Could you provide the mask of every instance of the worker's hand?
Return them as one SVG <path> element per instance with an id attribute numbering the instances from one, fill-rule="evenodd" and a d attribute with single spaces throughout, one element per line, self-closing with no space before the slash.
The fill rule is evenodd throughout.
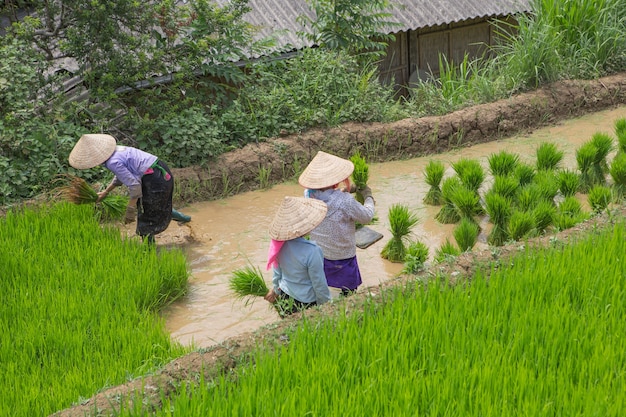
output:
<path id="1" fill-rule="evenodd" d="M 137 216 L 137 210 L 136 208 L 131 206 L 127 206 L 124 221 L 125 225 L 131 223 L 135 221 Z"/>
<path id="2" fill-rule="evenodd" d="M 98 195 L 96 202 L 101 202 L 108 194 L 109 193 L 105 190 L 106 191 L 99 192 Z"/>
<path id="3" fill-rule="evenodd" d="M 372 192 L 369 186 L 368 187 L 367 185 L 358 190 L 358 191 L 363 197 L 364 200 L 368 198 L 369 197 L 373 199 Z"/>
<path id="4" fill-rule="evenodd" d="M 273 289 L 269 291 L 264 297 L 265 300 L 272 304 L 276 303 L 277 299 L 277 295 L 275 291 Z"/>

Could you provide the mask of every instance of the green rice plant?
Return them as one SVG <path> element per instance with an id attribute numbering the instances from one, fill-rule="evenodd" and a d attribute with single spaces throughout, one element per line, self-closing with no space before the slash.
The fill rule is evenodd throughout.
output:
<path id="1" fill-rule="evenodd" d="M 523 163 L 519 163 L 515 168 L 514 175 L 518 180 L 520 186 L 523 186 L 532 182 L 536 173 L 535 167 L 529 164 Z"/>
<path id="2" fill-rule="evenodd" d="M 576 150 L 576 158 L 577 166 L 580 172 L 580 192 L 586 193 L 594 184 L 594 179 L 593 166 L 597 152 L 596 146 L 591 141 L 587 141 Z"/>
<path id="3" fill-rule="evenodd" d="M 464 186 L 456 175 L 445 179 L 442 184 L 442 195 L 444 202 L 442 207 L 435 217 L 437 221 L 443 224 L 452 224 L 459 221 L 460 217 L 452 202 L 451 197 L 453 194 L 455 189 Z"/>
<path id="4" fill-rule="evenodd" d="M 528 211 L 514 210 L 509 220 L 508 229 L 508 233 L 511 239 L 517 241 L 521 240 L 532 235 L 535 230 L 535 222 L 534 217 L 532 212 Z"/>
<path id="5" fill-rule="evenodd" d="M 430 160 L 426 166 L 423 173 L 426 182 L 430 187 L 423 200 L 424 204 L 431 205 L 441 205 L 443 201 L 442 192 L 440 186 L 444 175 L 445 169 L 444 164 L 440 161 L 434 160 Z"/>
<path id="6" fill-rule="evenodd" d="M 529 211 L 533 209 L 542 199 L 542 195 L 541 190 L 539 185 L 535 183 L 531 183 L 520 188 L 516 196 L 515 202 L 515 206 L 522 211 Z"/>
<path id="7" fill-rule="evenodd" d="M 64 176 L 67 180 L 67 184 L 56 188 L 56 193 L 66 200 L 76 204 L 93 204 L 97 218 L 101 220 L 119 220 L 124 216 L 128 202 L 128 198 L 117 194 L 109 194 L 99 202 L 97 202 L 98 194 L 95 189 L 88 184 L 84 179 L 77 176 L 68 174 Z"/>
<path id="8" fill-rule="evenodd" d="M 512 174 L 519 163 L 519 155 L 514 154 L 503 150 L 503 151 L 489 155 L 488 159 L 488 163 L 491 174 L 495 177 L 500 176 L 507 176 Z"/>
<path id="9" fill-rule="evenodd" d="M 626 152 L 618 152 L 611 162 L 609 172 L 613 182 L 613 191 L 615 198 L 619 200 L 623 199 L 626 195 Z"/>
<path id="10" fill-rule="evenodd" d="M 549 171 L 556 170 L 559 166 L 564 156 L 564 152 L 557 147 L 554 143 L 547 142 L 543 142 L 537 147 L 536 152 L 536 167 L 538 171 L 542 171 L 546 170 Z"/>
<path id="11" fill-rule="evenodd" d="M 554 225 L 559 230 L 566 230 L 583 221 L 589 217 L 587 213 L 583 212 L 581 203 L 574 197 L 567 197 L 558 205 L 556 214 L 554 220 Z"/>
<path id="12" fill-rule="evenodd" d="M 414 274 L 421 270 L 428 258 L 429 254 L 429 247 L 422 242 L 417 241 L 415 242 L 411 242 L 408 246 L 405 255 L 403 272 L 407 274 Z"/>
<path id="13" fill-rule="evenodd" d="M 494 177 L 492 186 L 490 191 L 494 192 L 504 197 L 509 198 L 514 198 L 520 186 L 519 180 L 515 177 L 511 175 L 498 175 Z"/>
<path id="14" fill-rule="evenodd" d="M 578 173 L 572 170 L 564 169 L 559 172 L 558 175 L 559 189 L 561 193 L 564 197 L 574 196 L 578 190 L 580 186 L 580 177 Z"/>
<path id="15" fill-rule="evenodd" d="M 591 143 L 596 147 L 596 153 L 594 159 L 593 168 L 592 172 L 594 173 L 594 184 L 602 185 L 606 184 L 606 175 L 609 171 L 607 158 L 609 153 L 613 150 L 613 139 L 610 135 L 600 132 L 592 134 Z"/>
<path id="16" fill-rule="evenodd" d="M 533 183 L 537 185 L 539 190 L 540 197 L 544 200 L 550 202 L 554 202 L 554 199 L 558 193 L 559 187 L 559 183 L 557 175 L 555 171 L 551 170 L 538 171 L 533 180 Z"/>
<path id="17" fill-rule="evenodd" d="M 453 235 L 457 244 L 459 248 L 462 252 L 470 251 L 475 245 L 478 239 L 480 229 L 477 223 L 465 217 L 463 217 L 453 231 Z"/>
<path id="18" fill-rule="evenodd" d="M 555 205 L 549 202 L 545 201 L 539 201 L 532 210 L 532 215 L 534 219 L 535 228 L 538 234 L 542 234 L 553 224 L 556 213 L 556 209 Z"/>
<path id="19" fill-rule="evenodd" d="M 452 164 L 452 167 L 461 181 L 462 184 L 477 194 L 485 178 L 485 171 L 478 161 L 474 159 L 462 158 Z"/>
<path id="20" fill-rule="evenodd" d="M 417 224 L 418 220 L 417 216 L 405 205 L 401 204 L 394 204 L 389 208 L 388 217 L 392 237 L 381 251 L 381 256 L 386 259 L 392 262 L 403 262 L 406 251 L 405 241 L 410 234 L 413 227 Z"/>
<path id="21" fill-rule="evenodd" d="M 626 118 L 619 118 L 614 123 L 614 129 L 618 142 L 618 153 L 626 153 Z"/>
<path id="22" fill-rule="evenodd" d="M 237 299 L 244 301 L 246 306 L 254 301 L 258 297 L 264 297 L 270 291 L 264 280 L 260 268 L 250 265 L 243 268 L 235 270 L 232 274 L 229 280 L 229 288 L 233 293 Z"/>
<path id="23" fill-rule="evenodd" d="M 610 187 L 601 185 L 595 185 L 590 190 L 587 198 L 592 210 L 596 213 L 602 212 L 606 209 L 613 198 L 612 191 Z"/>
<path id="24" fill-rule="evenodd" d="M 476 223 L 474 216 L 483 211 L 479 197 L 474 191 L 469 189 L 463 185 L 454 188 L 450 196 L 451 202 L 461 219 L 465 218 Z"/>
<path id="25" fill-rule="evenodd" d="M 508 224 L 512 211 L 512 203 L 510 199 L 502 195 L 495 192 L 490 192 L 485 195 L 485 203 L 486 209 L 493 227 L 488 236 L 487 241 L 490 245 L 497 246 L 501 246 L 509 239 L 508 230 Z"/>
<path id="26" fill-rule="evenodd" d="M 444 243 L 437 249 L 434 258 L 434 262 L 441 263 L 445 261 L 452 260 L 456 257 L 461 253 L 460 249 L 456 246 L 447 238 Z"/>
<path id="27" fill-rule="evenodd" d="M 350 159 L 354 165 L 354 169 L 352 175 L 352 179 L 356 187 L 357 191 L 355 194 L 355 198 L 361 203 L 365 202 L 362 194 L 358 191 L 368 185 L 367 184 L 369 180 L 369 167 L 364 157 L 361 156 L 360 152 L 357 152 L 351 156 Z"/>

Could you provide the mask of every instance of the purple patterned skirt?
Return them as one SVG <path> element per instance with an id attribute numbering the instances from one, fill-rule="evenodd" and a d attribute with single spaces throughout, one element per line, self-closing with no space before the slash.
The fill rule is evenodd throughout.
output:
<path id="1" fill-rule="evenodd" d="M 342 260 L 332 260 L 324 259 L 324 269 L 328 285 L 330 287 L 342 289 L 346 289 L 352 291 L 357 289 L 357 288 L 362 282 L 361 276 L 357 261 L 357 257 L 355 255 L 354 257 Z"/>

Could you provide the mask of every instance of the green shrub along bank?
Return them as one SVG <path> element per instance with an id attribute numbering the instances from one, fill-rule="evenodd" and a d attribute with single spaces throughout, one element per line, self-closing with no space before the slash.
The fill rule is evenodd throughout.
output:
<path id="1" fill-rule="evenodd" d="M 67 407 L 110 385 L 119 385 L 134 377 L 145 374 L 186 353 L 187 349 L 172 342 L 163 322 L 156 313 L 162 307 L 185 293 L 188 274 L 186 259 L 180 250 L 159 250 L 134 239 L 122 239 L 117 228 L 102 228 L 96 219 L 92 206 L 63 203 L 50 207 L 12 212 L 0 219 L 0 294 L 4 295 L 0 308 L 0 373 L 6 382 L 0 385 L 0 416 L 44 416 Z"/>
<path id="2" fill-rule="evenodd" d="M 451 285 L 444 276 L 425 281 L 414 280 L 404 288 L 395 287 L 367 300 L 362 310 L 342 312 L 316 320 L 305 318 L 298 327 L 287 334 L 289 343 L 270 352 L 261 348 L 253 355 L 254 362 L 220 378 L 187 384 L 175 398 L 164 399 L 160 410 L 148 413 L 138 405 L 125 408 L 118 416 L 208 416 L 241 415 L 269 416 L 280 415 L 359 416 L 363 415 L 408 416 L 587 416 L 621 417 L 626 406 L 626 341 L 623 337 L 623 324 L 626 317 L 626 257 L 626 226 L 622 223 L 610 228 L 597 229 L 567 245 L 555 239 L 549 248 L 528 248 L 499 266 L 475 274 L 467 285 Z"/>
<path id="3" fill-rule="evenodd" d="M 83 100 L 70 100 L 53 89 L 62 79 L 47 77 L 46 59 L 31 44 L 37 33 L 37 20 L 25 21 L 0 39 L 0 70 L 0 168 L 4 174 L 0 179 L 0 206 L 31 197 L 49 189 L 54 176 L 68 172 L 67 156 L 78 137 L 85 132 L 110 132 L 124 144 L 138 146 L 163 158 L 173 167 L 205 166 L 221 153 L 283 133 L 294 133 L 318 126 L 335 126 L 346 121 L 385 122 L 448 112 L 468 105 L 492 101 L 560 79 L 588 79 L 626 70 L 626 0 L 537 0 L 530 15 L 517 16 L 520 26 L 513 28 L 499 22 L 497 30 L 507 40 L 494 48 L 493 59 L 449 62 L 442 56 L 439 77 L 414 89 L 409 98 L 397 99 L 391 85 L 380 85 L 375 63 L 349 53 L 355 49 L 323 47 L 305 51 L 288 60 L 261 59 L 240 70 L 226 63 L 249 45 L 245 28 L 237 21 L 245 11 L 245 1 L 233 3 L 233 10 L 223 13 L 204 1 L 190 0 L 185 9 L 157 3 L 157 13 L 150 7 L 122 1 L 101 6 L 93 15 L 99 25 L 110 24 L 114 19 L 97 20 L 98 13 L 146 13 L 135 21 L 145 23 L 146 18 L 160 16 L 185 25 L 187 14 L 205 17 L 204 24 L 217 21 L 215 28 L 191 26 L 188 38 L 175 38 L 182 33 L 171 27 L 172 42 L 159 38 L 148 52 L 139 49 L 155 32 L 141 33 L 142 27 L 133 28 L 139 34 L 133 47 L 104 51 L 79 47 L 86 37 L 76 36 L 59 43 L 79 61 L 91 57 L 103 62 L 98 67 L 86 61 L 83 76 L 91 94 Z M 175 67 L 180 70 L 169 82 L 138 90 L 127 87 L 148 76 L 169 74 Z M 119 38 L 125 31 L 97 32 L 106 38 L 105 47 L 133 40 Z M 95 171 L 78 173 L 89 181 L 106 180 L 106 171 Z M 117 50 L 134 51 L 136 46 L 137 54 L 118 55 Z M 228 82 L 220 84 L 213 77 L 222 77 Z M 222 51 L 218 56 L 210 56 L 208 51 Z M 197 66 L 204 78 L 191 76 L 199 72 Z"/>

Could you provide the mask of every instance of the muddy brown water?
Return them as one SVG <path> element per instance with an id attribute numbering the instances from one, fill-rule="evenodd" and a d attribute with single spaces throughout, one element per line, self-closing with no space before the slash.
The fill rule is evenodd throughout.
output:
<path id="1" fill-rule="evenodd" d="M 271 272 L 265 269 L 269 240 L 267 229 L 276 208 L 285 195 L 301 196 L 304 190 L 294 181 L 277 185 L 268 190 L 247 192 L 226 199 L 192 204 L 183 210 L 193 218 L 192 222 L 183 226 L 174 223 L 163 234 L 163 239 L 174 238 L 188 234 L 192 243 L 182 245 L 188 259 L 191 271 L 188 294 L 167 308 L 162 315 L 173 339 L 185 345 L 207 347 L 243 333 L 255 330 L 280 319 L 261 297 L 247 305 L 233 296 L 228 289 L 228 281 L 233 271 L 249 265 L 261 268 L 267 283 L 271 286 Z M 423 178 L 423 170 L 430 159 L 441 160 L 447 166 L 446 177 L 453 174 L 451 163 L 462 157 L 478 159 L 486 169 L 488 155 L 503 150 L 517 154 L 523 162 L 535 163 L 536 147 L 543 142 L 552 142 L 565 153 L 561 167 L 576 169 L 575 150 L 598 131 L 614 135 L 614 120 L 626 117 L 626 106 L 565 121 L 555 126 L 538 130 L 531 134 L 516 136 L 436 155 L 400 161 L 370 164 L 370 184 L 376 203 L 377 222 L 369 226 L 384 235 L 383 239 L 366 249 L 357 249 L 357 256 L 364 282 L 359 291 L 364 291 L 399 274 L 403 268 L 401 264 L 388 262 L 380 257 L 381 250 L 391 236 L 388 230 L 387 214 L 391 204 L 405 204 L 416 213 L 420 221 L 414 229 L 412 239 L 421 241 L 429 246 L 431 259 L 437 248 L 449 238 L 453 242 L 452 232 L 454 225 L 442 225 L 433 219 L 440 208 L 423 204 L 422 199 L 428 189 Z M 489 226 L 485 218 L 478 246 L 486 246 L 486 236 Z M 584 203 L 585 196 L 579 196 Z"/>

